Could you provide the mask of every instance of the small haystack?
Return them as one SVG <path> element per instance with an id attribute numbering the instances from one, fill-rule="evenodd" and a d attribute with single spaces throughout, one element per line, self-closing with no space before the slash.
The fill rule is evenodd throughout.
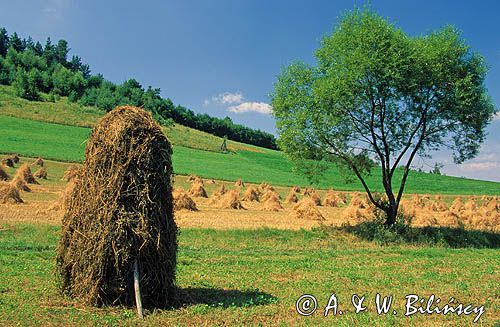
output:
<path id="1" fill-rule="evenodd" d="M 39 184 L 36 180 L 31 171 L 30 166 L 26 163 L 25 163 L 18 168 L 15 174 L 14 179 L 21 179 L 25 181 L 26 183 L 31 184 Z"/>
<path id="2" fill-rule="evenodd" d="M 321 206 L 321 197 L 319 193 L 315 190 L 310 194 L 310 198 L 314 201 L 317 206 Z"/>
<path id="3" fill-rule="evenodd" d="M 10 179 L 8 173 L 7 175 L 6 169 L 1 163 L 0 165 L 0 181 L 6 181 Z"/>
<path id="4" fill-rule="evenodd" d="M 14 163 L 14 164 L 18 164 L 20 161 L 19 155 L 15 154 L 11 156 L 10 157 Z"/>
<path id="5" fill-rule="evenodd" d="M 493 198 L 489 200 L 484 206 L 485 207 L 489 210 L 494 211 L 500 211 L 500 204 L 499 204 L 497 199 L 495 198 Z"/>
<path id="6" fill-rule="evenodd" d="M 213 179 L 209 179 L 211 180 L 207 180 L 207 184 L 216 184 L 216 181 Z"/>
<path id="7" fill-rule="evenodd" d="M 219 208 L 230 209 L 244 209 L 239 198 L 240 197 L 239 192 L 238 190 L 231 190 L 223 195 L 219 200 L 218 206 Z"/>
<path id="8" fill-rule="evenodd" d="M 77 177 L 80 170 L 80 168 L 79 166 L 75 164 L 70 164 L 72 165 L 69 165 L 62 178 L 62 180 L 69 182 Z"/>
<path id="9" fill-rule="evenodd" d="M 182 189 L 175 189 L 172 193 L 174 205 L 174 211 L 186 210 L 191 211 L 198 211 L 196 204 L 192 198 Z"/>
<path id="10" fill-rule="evenodd" d="M 0 182 L 0 203 L 22 203 L 24 202 L 20 196 L 19 190 L 13 185 L 10 183 Z"/>
<path id="11" fill-rule="evenodd" d="M 2 158 L 1 164 L 8 167 L 14 167 L 14 160 L 13 162 L 12 158 L 8 157 L 3 159 Z"/>
<path id="12" fill-rule="evenodd" d="M 361 208 L 359 209 L 365 209 L 369 207 L 368 201 L 366 196 L 362 196 L 359 192 L 355 192 L 352 196 L 350 201 L 349 206 Z"/>
<path id="13" fill-rule="evenodd" d="M 220 197 L 227 193 L 227 190 L 224 184 L 221 184 L 221 185 L 218 190 L 215 191 L 212 195 L 212 197 L 217 198 L 215 197 Z"/>
<path id="14" fill-rule="evenodd" d="M 471 197 L 464 205 L 464 209 L 465 211 L 474 212 L 477 210 L 477 205 L 475 199 L 475 198 Z"/>
<path id="15" fill-rule="evenodd" d="M 33 163 L 33 165 L 36 165 L 42 167 L 44 166 L 44 160 L 40 157 L 38 157 Z"/>
<path id="16" fill-rule="evenodd" d="M 292 215 L 296 218 L 302 219 L 317 220 L 325 220 L 321 213 L 316 206 L 314 202 L 311 198 L 306 197 L 294 205 L 292 212 Z"/>
<path id="17" fill-rule="evenodd" d="M 264 207 L 262 208 L 266 211 L 268 211 L 277 212 L 283 210 L 283 208 L 280 202 L 280 200 L 276 195 L 272 194 L 264 203 Z"/>
<path id="18" fill-rule="evenodd" d="M 304 190 L 303 195 L 305 196 L 309 196 L 315 192 L 315 189 L 313 188 L 309 188 L 308 187 L 304 188 Z"/>
<path id="19" fill-rule="evenodd" d="M 33 174 L 34 176 L 35 177 L 41 179 L 47 179 L 47 172 L 46 168 L 43 167 L 39 169 Z"/>
<path id="20" fill-rule="evenodd" d="M 292 188 L 285 199 L 285 203 L 290 204 L 299 202 L 298 201 L 298 199 L 297 194 L 293 188 Z"/>
<path id="21" fill-rule="evenodd" d="M 271 184 L 265 183 L 267 182 L 263 182 L 259 185 L 258 189 L 262 192 L 265 192 L 270 185 Z"/>
<path id="22" fill-rule="evenodd" d="M 324 200 L 324 206 L 327 207 L 338 207 L 340 203 L 339 199 L 340 200 L 341 200 L 337 194 L 336 195 L 332 190 L 328 191 Z"/>
<path id="23" fill-rule="evenodd" d="M 31 189 L 21 176 L 15 176 L 11 182 L 9 183 L 13 186 L 20 191 L 29 192 L 31 192 Z"/>
<path id="24" fill-rule="evenodd" d="M 278 192 L 277 192 L 273 189 L 268 189 L 263 195 L 261 200 L 265 202 L 266 201 L 271 197 L 278 197 L 276 198 L 281 199 L 281 197 Z"/>
<path id="25" fill-rule="evenodd" d="M 415 193 L 412 197 L 412 206 L 416 208 L 417 209 L 423 209 L 425 206 L 425 202 L 424 204 L 423 198 L 420 197 L 416 194 Z"/>
<path id="26" fill-rule="evenodd" d="M 296 192 L 294 193 L 299 193 L 301 192 L 301 188 L 298 186 L 292 186 L 291 191 Z"/>
<path id="27" fill-rule="evenodd" d="M 429 202 L 428 206 L 428 210 L 438 212 L 443 212 L 448 210 L 448 208 L 444 202 L 440 201 L 435 201 L 437 202 Z"/>
<path id="28" fill-rule="evenodd" d="M 68 206 L 69 200 L 71 196 L 76 184 L 76 180 L 74 179 L 73 179 L 66 185 L 65 189 L 61 192 L 59 197 L 49 208 L 49 210 L 65 210 Z"/>
<path id="29" fill-rule="evenodd" d="M 236 181 L 234 185 L 236 186 L 234 187 L 244 187 L 245 185 L 241 178 L 237 180 Z"/>
<path id="30" fill-rule="evenodd" d="M 165 307 L 171 305 L 174 297 L 177 244 L 177 229 L 173 215 L 171 146 L 158 123 L 143 109 L 131 107 L 118 107 L 103 116 L 94 128 L 87 142 L 84 162 L 64 215 L 56 265 L 59 284 L 63 292 L 85 304 L 99 305 L 108 304 L 119 304 L 132 305 L 134 301 L 133 271 L 138 271 L 142 303 L 146 306 Z"/>
<path id="31" fill-rule="evenodd" d="M 443 216 L 441 220 L 441 225 L 452 227 L 458 227 L 463 226 L 463 223 L 460 218 L 456 211 L 452 211 L 451 209 L 447 211 L 446 211 Z"/>
<path id="32" fill-rule="evenodd" d="M 190 196 L 208 198 L 206 191 L 203 186 L 203 184 L 202 184 L 197 181 L 191 185 L 191 186 L 188 192 Z"/>
<path id="33" fill-rule="evenodd" d="M 259 193 L 258 189 L 252 186 L 249 186 L 245 192 L 243 196 L 243 201 L 254 201 L 259 202 Z"/>
<path id="34" fill-rule="evenodd" d="M 458 213 L 462 211 L 463 209 L 463 205 L 461 197 L 457 197 L 453 202 L 451 205 L 449 210 L 454 213 Z"/>

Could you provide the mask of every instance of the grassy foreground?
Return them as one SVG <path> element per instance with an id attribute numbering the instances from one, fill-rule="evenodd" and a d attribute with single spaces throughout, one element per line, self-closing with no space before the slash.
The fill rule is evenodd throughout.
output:
<path id="1" fill-rule="evenodd" d="M 274 325 L 333 325 L 349 326 L 354 324 L 378 326 L 400 325 L 447 325 L 460 326 L 471 325 L 474 316 L 440 315 L 424 315 L 404 316 L 404 298 L 408 293 L 426 297 L 434 294 L 445 301 L 452 296 L 460 303 L 484 305 L 486 310 L 480 321 L 484 326 L 493 326 L 500 313 L 499 273 L 500 259 L 498 249 L 455 249 L 433 246 L 398 245 L 380 246 L 339 230 L 281 231 L 267 229 L 250 231 L 231 230 L 227 231 L 185 229 L 180 232 L 177 279 L 179 298 L 174 308 L 150 311 L 143 322 L 150 325 L 251 324 Z M 132 308 L 113 307 L 103 308 L 86 307 L 59 295 L 54 278 L 54 258 L 60 227 L 39 224 L 35 225 L 16 224 L 0 226 L 0 325 L 135 325 L 139 323 Z M 318 299 L 319 309 L 313 316 L 301 317 L 295 312 L 295 300 L 304 293 L 314 294 Z M 377 292 L 385 296 L 393 295 L 397 315 L 390 314 L 377 316 L 373 300 Z M 321 311 L 332 292 L 337 294 L 341 308 L 347 312 L 343 315 L 323 317 Z M 351 295 L 366 295 L 368 311 L 355 315 L 350 303 Z"/>
<path id="2" fill-rule="evenodd" d="M 174 145 L 173 165 L 176 174 L 197 174 L 203 177 L 225 180 L 235 180 L 242 177 L 244 181 L 258 183 L 266 181 L 275 185 L 300 185 L 304 186 L 309 184 L 305 178 L 293 172 L 291 163 L 287 160 L 281 152 L 269 150 L 258 151 L 241 149 L 235 152 L 226 154 Z M 24 156 L 34 157 L 39 156 L 49 159 L 78 162 L 82 161 L 86 140 L 90 132 L 90 128 L 55 124 L 0 115 L 0 126 L 2 126 L 2 134 L 0 138 L 0 153 L 18 153 Z M 435 175 L 424 173 L 412 172 L 408 181 L 406 191 L 410 193 L 473 194 L 475 195 L 486 194 L 496 195 L 500 193 L 500 183 L 473 180 L 461 178 Z M 345 183 L 336 167 L 332 165 L 320 182 L 317 186 L 324 188 L 332 187 L 341 190 L 362 190 L 361 184 L 357 182 L 350 184 Z M 382 191 L 379 171 L 374 170 L 373 175 L 367 178 L 368 183 L 374 190 Z M 401 171 L 396 171 L 396 178 L 401 175 Z"/>

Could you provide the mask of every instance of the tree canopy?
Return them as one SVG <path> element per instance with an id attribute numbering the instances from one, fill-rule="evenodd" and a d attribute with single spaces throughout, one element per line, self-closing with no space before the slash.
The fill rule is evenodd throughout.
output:
<path id="1" fill-rule="evenodd" d="M 472 51 L 456 29 L 449 26 L 423 36 L 410 36 L 370 10 L 354 10 L 343 16 L 331 35 L 325 37 L 316 53 L 317 65 L 312 66 L 297 62 L 284 69 L 278 78 L 272 96 L 273 111 L 276 118 L 280 146 L 296 164 L 310 174 L 317 174 L 321 167 L 306 160 L 313 159 L 317 162 L 336 162 L 344 167 L 360 180 L 373 204 L 387 214 L 387 225 L 395 222 L 404 187 L 415 156 L 429 157 L 435 149 L 450 149 L 457 164 L 477 155 L 485 136 L 485 128 L 494 115 L 495 109 L 484 85 L 487 68 L 482 56 Z M 385 198 L 375 197 L 363 179 L 375 167 L 381 168 Z M 393 177 L 399 166 L 403 167 L 402 178 L 396 182 Z"/>

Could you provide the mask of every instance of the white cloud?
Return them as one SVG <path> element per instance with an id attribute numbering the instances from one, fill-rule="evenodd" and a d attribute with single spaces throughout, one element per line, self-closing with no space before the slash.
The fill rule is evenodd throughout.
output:
<path id="1" fill-rule="evenodd" d="M 500 111 L 498 112 L 494 115 L 493 120 L 500 120 Z"/>
<path id="2" fill-rule="evenodd" d="M 228 92 L 224 92 L 212 97 L 209 99 L 205 99 L 203 104 L 206 106 L 210 105 L 211 103 L 218 104 L 228 105 L 233 104 L 237 104 L 242 103 L 245 98 L 241 92 L 232 93 Z"/>
<path id="3" fill-rule="evenodd" d="M 486 170 L 500 168 L 500 163 L 498 162 L 492 161 L 489 161 L 485 162 L 475 162 L 463 164 L 462 167 L 469 170 Z"/>
<path id="4" fill-rule="evenodd" d="M 271 105 L 263 102 L 245 102 L 235 106 L 231 106 L 227 109 L 230 111 L 236 113 L 255 112 L 263 114 L 270 114 L 272 113 L 272 109 Z"/>

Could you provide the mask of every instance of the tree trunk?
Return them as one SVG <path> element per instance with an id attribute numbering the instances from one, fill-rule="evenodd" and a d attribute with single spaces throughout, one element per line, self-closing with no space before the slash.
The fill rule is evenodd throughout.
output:
<path id="1" fill-rule="evenodd" d="M 398 210 L 397 206 L 392 204 L 389 204 L 389 205 L 386 211 L 385 210 L 386 216 L 385 226 L 390 226 L 394 224 L 396 221 Z"/>

